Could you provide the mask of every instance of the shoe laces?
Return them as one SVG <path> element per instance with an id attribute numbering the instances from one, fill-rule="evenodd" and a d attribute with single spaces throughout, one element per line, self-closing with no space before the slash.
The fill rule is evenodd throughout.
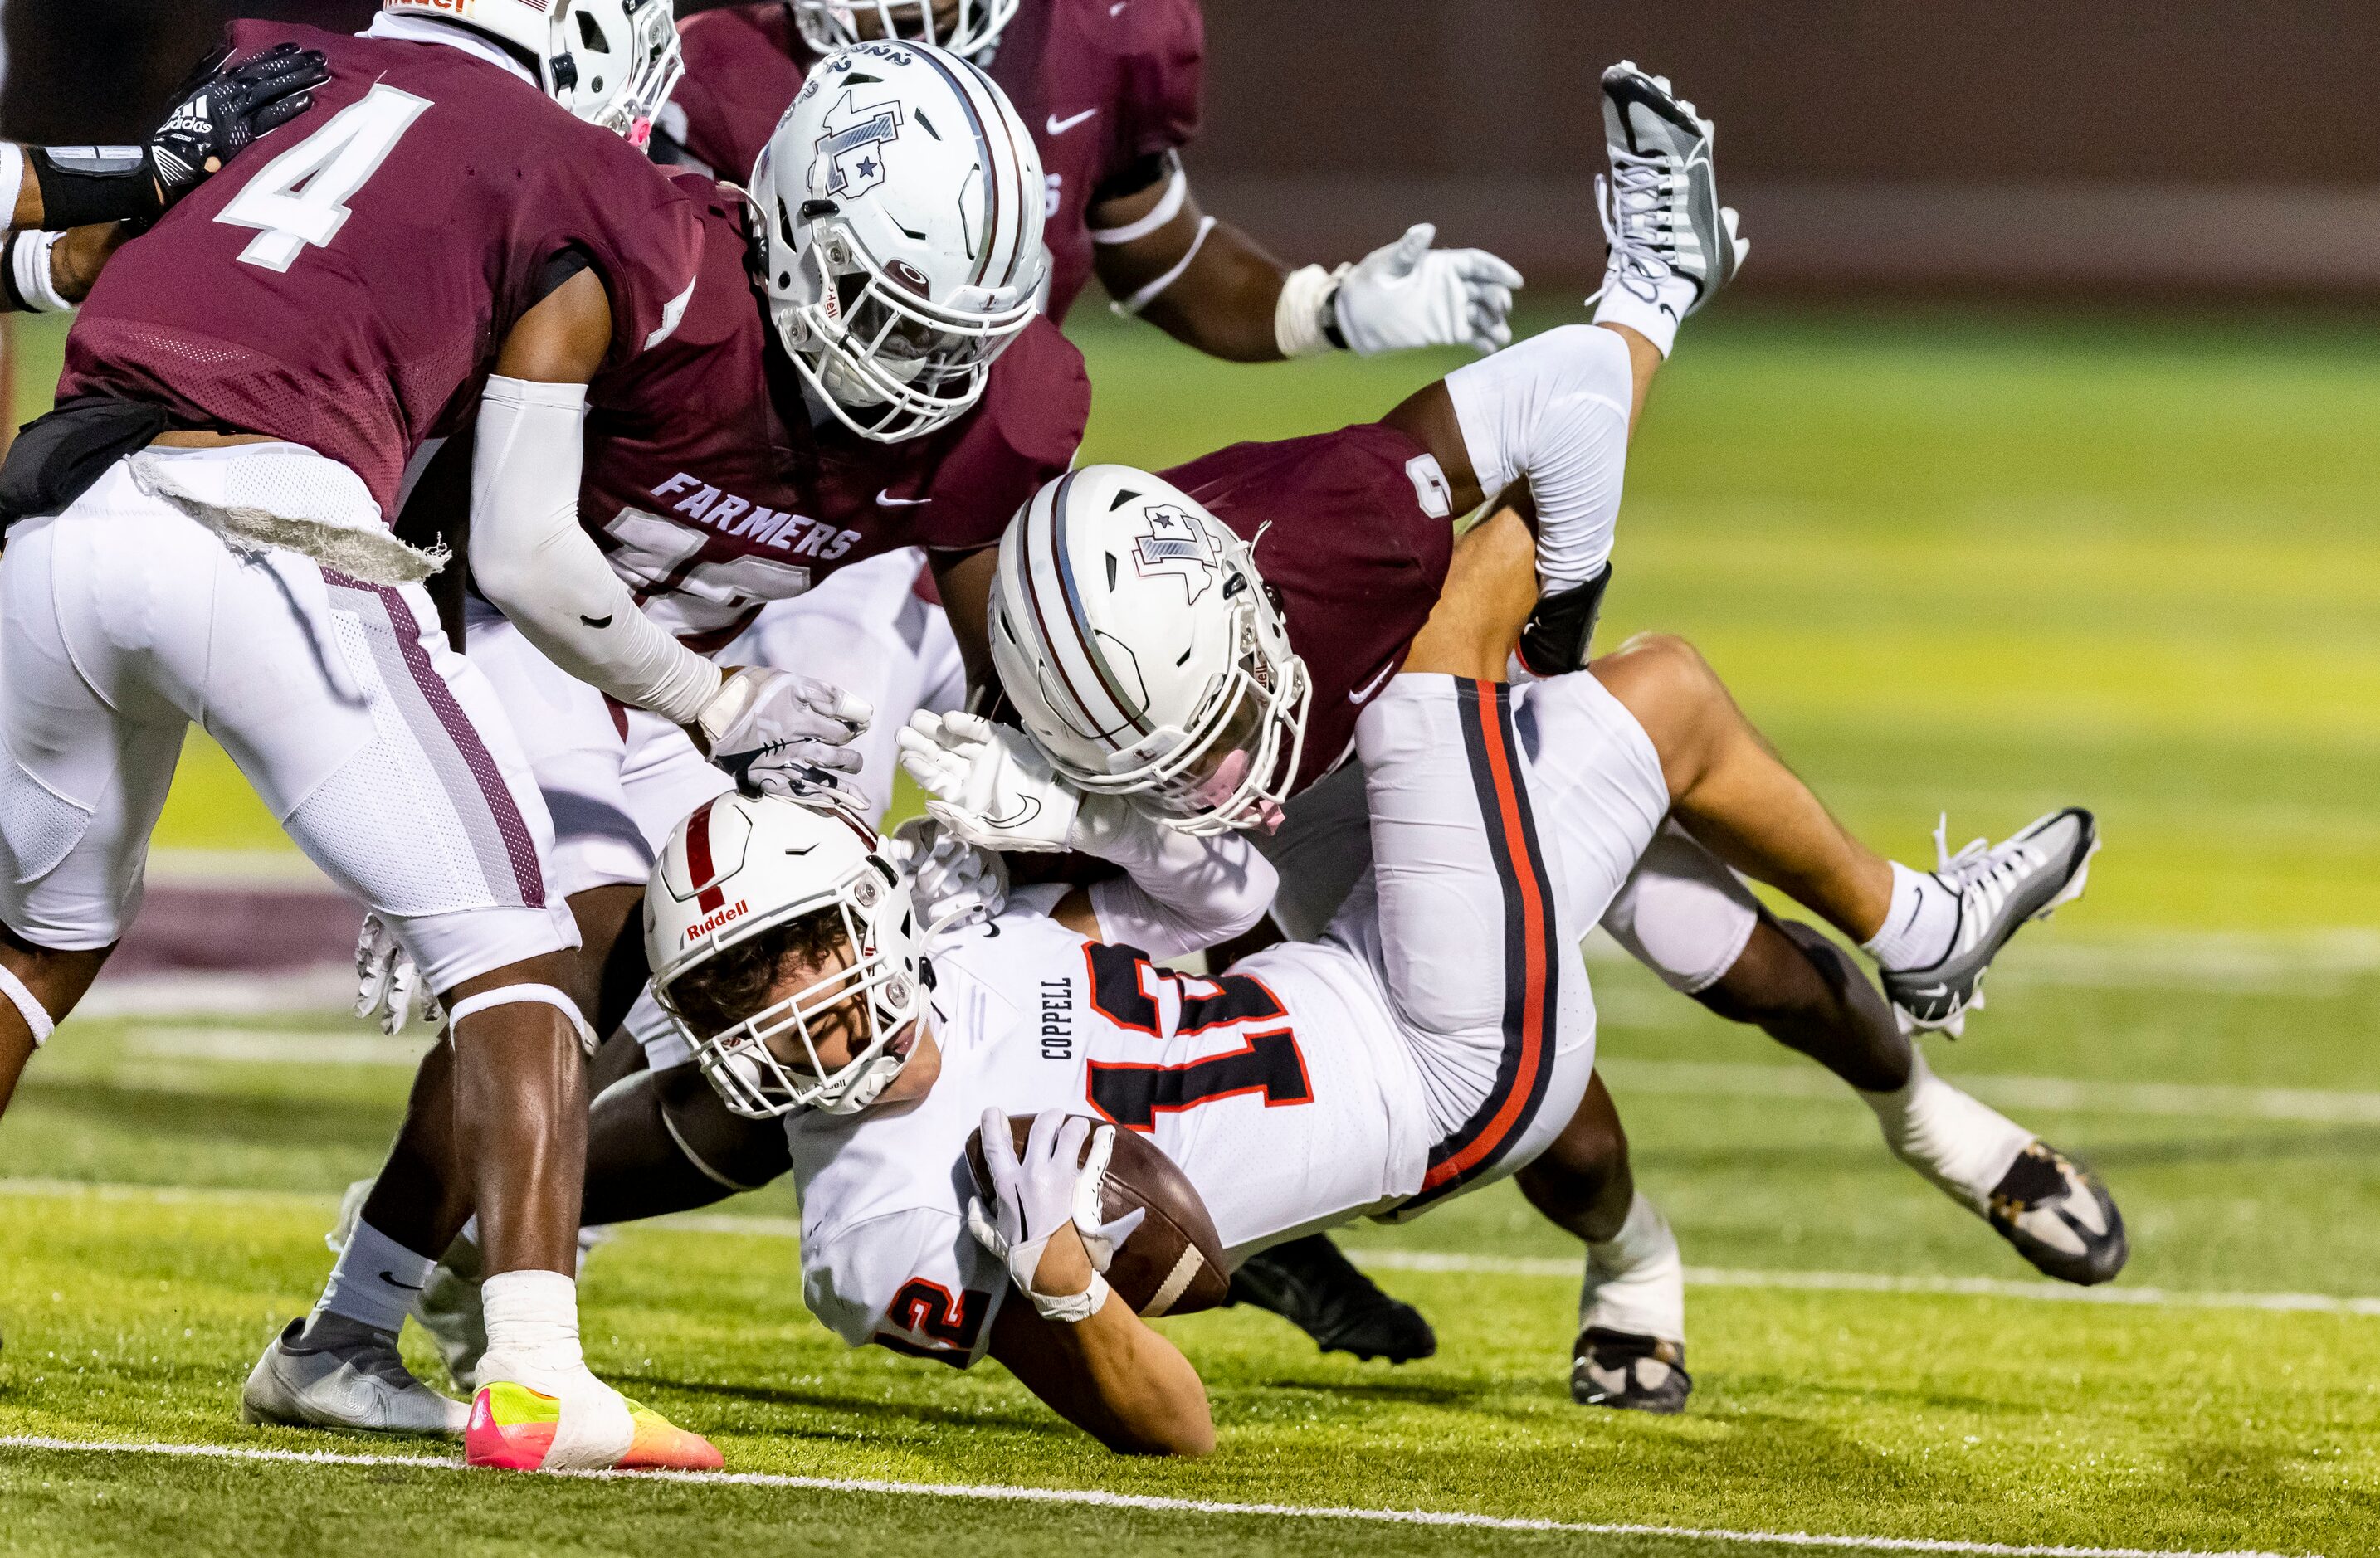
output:
<path id="1" fill-rule="evenodd" d="M 1984 836 L 1973 839 L 1954 854 L 1947 848 L 1947 812 L 1939 814 L 1933 836 L 1938 858 L 1935 875 L 1964 900 L 1978 900 L 1987 912 L 1998 907 L 2025 872 L 2037 864 L 2037 852 L 2022 839 L 2011 839 L 1995 849 Z"/>
<path id="2" fill-rule="evenodd" d="M 1610 150 L 1611 174 L 1596 175 L 1597 210 L 1611 254 L 1603 286 L 1585 301 L 1591 305 L 1617 285 L 1648 303 L 1657 302 L 1658 284 L 1675 273 L 1670 257 L 1676 249 L 1664 218 L 1676 184 L 1671 159 L 1661 155 L 1641 155 L 1614 148 Z"/>

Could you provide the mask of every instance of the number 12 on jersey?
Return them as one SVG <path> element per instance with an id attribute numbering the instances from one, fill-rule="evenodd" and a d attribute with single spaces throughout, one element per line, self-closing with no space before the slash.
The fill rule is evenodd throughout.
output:
<path id="1" fill-rule="evenodd" d="M 1157 1114 L 1178 1112 L 1230 1097 L 1259 1093 L 1268 1108 L 1313 1103 L 1313 1090 L 1285 1008 L 1260 980 L 1232 973 L 1205 980 L 1165 971 L 1131 948 L 1087 944 L 1091 1007 L 1113 1024 L 1160 1037 L 1191 1034 L 1222 1027 L 1241 1027 L 1242 1048 L 1176 1066 L 1091 1060 L 1087 1067 L 1087 1100 L 1106 1117 L 1127 1129 L 1151 1130 Z M 1272 1024 L 1271 1031 L 1247 1032 Z"/>
<path id="2" fill-rule="evenodd" d="M 304 140 L 277 156 L 256 173 L 214 219 L 221 223 L 260 230 L 238 256 L 240 261 L 285 273 L 307 247 L 328 247 L 349 217 L 348 201 L 381 166 L 408 127 L 432 103 L 428 100 L 382 83 L 340 112 Z"/>

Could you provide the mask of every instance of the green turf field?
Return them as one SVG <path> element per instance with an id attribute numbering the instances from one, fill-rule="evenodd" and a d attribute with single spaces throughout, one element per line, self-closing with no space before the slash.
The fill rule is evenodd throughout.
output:
<path id="1" fill-rule="evenodd" d="M 2126 1208 L 2136 1255 L 2111 1304 L 2049 1301 L 1990 1233 L 1886 1157 L 1867 1113 L 1819 1074 L 1670 996 L 1632 966 L 1595 964 L 1607 1072 L 1633 1133 L 1641 1184 L 1668 1209 L 1701 1281 L 1692 1291 L 1694 1409 L 1665 1422 L 1578 1409 L 1563 1388 L 1577 1250 L 1500 1189 L 1402 1230 L 1350 1236 L 1439 1326 L 1439 1358 L 1397 1370 L 1324 1358 L 1269 1317 L 1232 1312 L 1169 1322 L 1213 1388 L 1222 1452 L 1194 1467 L 1114 1462 L 1057 1427 L 994 1366 L 965 1375 L 842 1347 L 801 1311 L 782 1189 L 728 1208 L 745 1225 L 631 1231 L 595 1254 L 585 1288 L 596 1366 L 721 1443 L 735 1471 L 1673 1528 L 2167 1550 L 2380 1552 L 2380 824 L 2369 801 L 2380 753 L 2380 347 L 2362 328 L 1724 311 L 1690 328 L 1637 443 L 1608 628 L 1690 634 L 1791 758 L 1871 838 L 1917 859 L 1946 806 L 1955 845 L 2071 799 L 2098 808 L 2108 838 L 2086 900 L 2019 939 L 1963 1043 L 1933 1045 L 1934 1064 L 2100 1166 Z M 374 1165 L 395 1121 L 407 1054 L 335 1020 L 152 1018 L 72 1024 L 34 1068 L 0 1138 L 0 1434 L 424 1455 L 441 1449 L 237 1427 L 237 1381 L 274 1325 L 311 1301 L 338 1187 Z M 853 1551 L 862 1544 L 1001 1552 L 1121 1544 L 1158 1552 L 1732 1552 L 1719 1538 L 1449 1528 L 1304 1516 L 944 1500 L 903 1492 L 507 1481 L 437 1468 L 188 1460 L 0 1449 L 0 1552 L 81 1551 Z M 1441 368 L 1421 360 L 1234 370 L 1083 311 L 1099 396 L 1091 457 L 1160 461 L 1375 414 Z M 161 843 L 248 848 L 276 838 L 218 754 L 195 744 Z"/>

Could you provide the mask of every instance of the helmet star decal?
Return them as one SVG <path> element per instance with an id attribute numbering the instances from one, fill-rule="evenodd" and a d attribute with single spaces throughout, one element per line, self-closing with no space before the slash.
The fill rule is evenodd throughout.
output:
<path id="1" fill-rule="evenodd" d="M 1177 506 L 1163 504 L 1151 506 L 1143 512 L 1148 529 L 1136 540 L 1134 550 L 1135 563 L 1142 577 L 1173 574 L 1183 580 L 1187 604 L 1195 604 L 1221 570 L 1220 546 L 1211 533 Z"/>
<path id="2" fill-rule="evenodd" d="M 866 194 L 884 182 L 885 173 L 882 147 L 897 139 L 905 118 L 898 101 L 863 107 L 856 103 L 856 88 L 849 90 L 826 117 L 827 133 L 816 140 L 817 157 L 825 169 L 823 194 L 847 199 Z"/>

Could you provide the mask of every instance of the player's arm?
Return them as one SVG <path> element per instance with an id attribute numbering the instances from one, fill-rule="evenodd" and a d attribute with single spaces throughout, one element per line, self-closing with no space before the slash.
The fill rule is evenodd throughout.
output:
<path id="1" fill-rule="evenodd" d="M 1173 152 L 1145 158 L 1095 191 L 1088 213 L 1098 276 L 1123 312 L 1146 318 L 1179 340 L 1216 356 L 1242 362 L 1273 361 L 1344 348 L 1364 355 L 1428 345 L 1468 345 L 1486 353 L 1510 343 L 1509 309 L 1521 275 L 1499 258 L 1479 249 L 1432 249 L 1433 227 L 1421 223 L 1354 266 L 1290 269 L 1239 229 L 1202 211 Z"/>
<path id="2" fill-rule="evenodd" d="M 201 63 L 165 119 L 142 146 L 43 147 L 0 141 L 0 189 L 14 189 L 10 228 L 60 230 L 122 221 L 150 223 L 252 141 L 303 113 L 311 103 L 310 90 L 330 79 L 325 55 L 290 42 L 233 66 L 222 51 Z"/>
<path id="3" fill-rule="evenodd" d="M 969 690 L 988 688 L 997 685 L 989 646 L 988 622 L 990 586 L 997 564 L 998 548 L 991 546 L 970 551 L 933 552 L 929 555 L 938 592 L 961 654 Z"/>
<path id="4" fill-rule="evenodd" d="M 87 225 L 58 233 L 27 230 L 10 234 L 0 249 L 0 296 L 11 312 L 59 312 L 78 307 L 88 296 L 113 252 L 135 234 L 137 224 L 120 222 Z"/>
<path id="5" fill-rule="evenodd" d="M 1014 1288 L 994 1320 L 989 1350 L 1051 1408 L 1118 1453 L 1202 1456 L 1214 1449 L 1214 1431 L 1203 1383 L 1186 1358 L 1109 1288 L 1102 1273 L 1136 1220 L 1085 1229 L 1085 1215 L 1095 1219 L 1113 1129 L 1051 1109 L 1037 1118 L 1022 1155 L 1014 1147 L 1005 1116 L 995 1107 L 984 1113 L 981 1137 L 993 1194 L 969 1208 L 970 1233 L 1007 1266 Z"/>
<path id="6" fill-rule="evenodd" d="M 1159 958 L 1184 955 L 1236 938 L 1261 918 L 1278 892 L 1278 874 L 1241 833 L 1194 836 L 1165 825 L 1118 795 L 1085 795 L 1057 774 L 1047 757 L 1025 731 L 970 714 L 919 711 L 897 736 L 901 765 L 927 794 L 927 813 L 953 837 L 981 851 L 1029 852 L 1079 851 L 1122 868 L 1123 875 L 1072 889 L 1053 912 L 1062 923 L 1094 939 L 1129 944 Z"/>

